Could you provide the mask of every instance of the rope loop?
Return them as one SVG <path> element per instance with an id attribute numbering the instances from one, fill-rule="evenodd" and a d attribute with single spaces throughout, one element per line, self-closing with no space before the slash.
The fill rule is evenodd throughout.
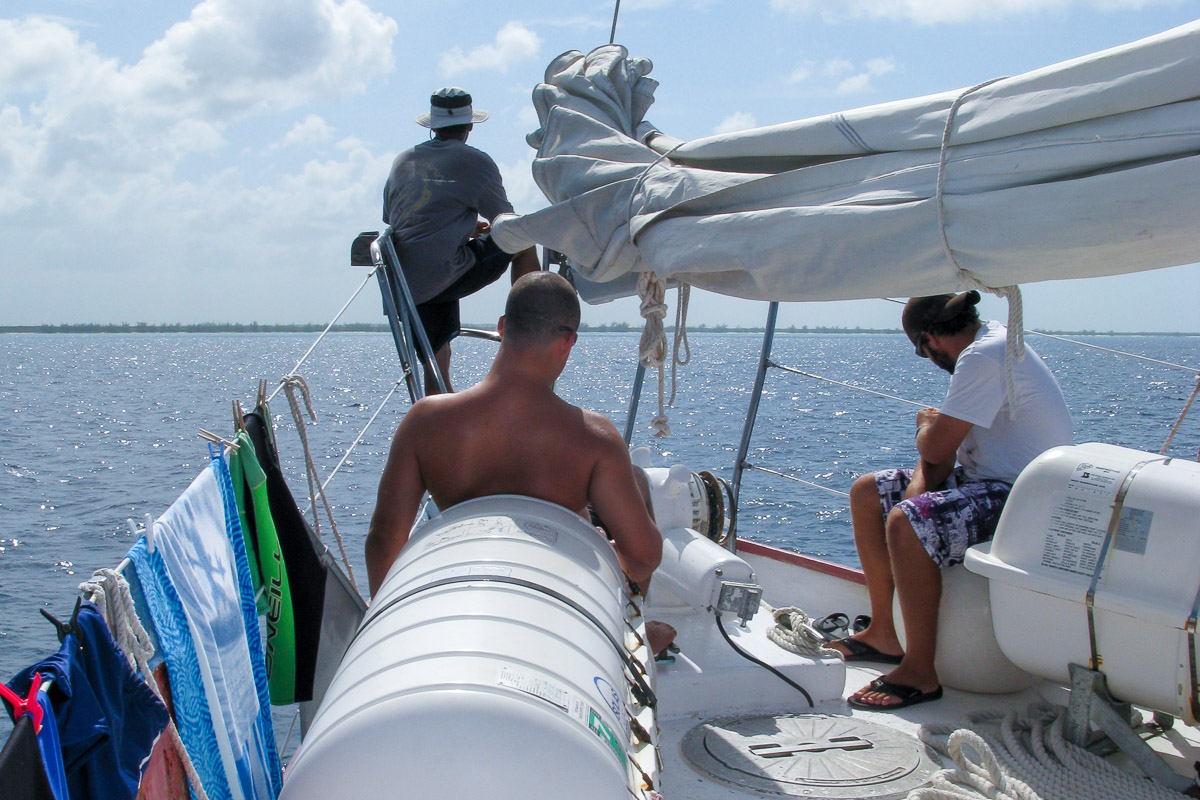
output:
<path id="1" fill-rule="evenodd" d="M 938 228 L 944 254 L 956 271 L 961 282 L 969 288 L 987 292 L 1005 298 L 1008 304 L 1008 318 L 1005 363 L 1006 391 L 1010 418 L 1014 418 L 1016 413 L 1015 390 L 1012 372 L 1013 364 L 1024 359 L 1025 353 L 1023 322 L 1023 306 L 1019 286 L 992 287 L 986 284 L 958 263 L 949 244 L 946 228 L 945 185 L 951 133 L 957 112 L 968 96 L 1004 78 L 999 77 L 985 81 L 962 92 L 954 101 L 949 108 L 941 140 L 936 188 L 936 204 Z"/>
<path id="2" fill-rule="evenodd" d="M 782 648 L 796 654 L 814 658 L 828 657 L 833 654 L 828 650 L 821 652 L 825 640 L 813 625 L 813 620 L 805 611 L 796 607 L 787 607 L 774 610 L 773 615 L 776 624 L 767 631 L 767 638 Z"/>
<path id="3" fill-rule="evenodd" d="M 317 510 L 317 498 L 320 498 L 338 545 L 343 563 L 351 583 L 356 585 L 352 567 L 341 536 L 333 516 L 332 507 L 326 496 L 324 487 L 319 479 L 307 438 L 305 423 L 295 391 L 300 390 L 311 419 L 315 422 L 315 416 L 307 383 L 301 375 L 293 373 L 284 377 L 281 382 L 285 390 L 303 450 L 315 533 L 321 537 L 319 517 Z"/>
<path id="4" fill-rule="evenodd" d="M 641 300 L 640 309 L 641 316 L 646 320 L 639 347 L 639 360 L 644 367 L 658 369 L 658 413 L 651 423 L 655 438 L 670 436 L 670 430 L 664 406 L 665 384 L 664 366 L 667 350 L 667 345 L 663 322 L 667 309 L 665 302 L 666 283 L 652 272 L 639 273 L 638 284 L 638 293 Z"/>

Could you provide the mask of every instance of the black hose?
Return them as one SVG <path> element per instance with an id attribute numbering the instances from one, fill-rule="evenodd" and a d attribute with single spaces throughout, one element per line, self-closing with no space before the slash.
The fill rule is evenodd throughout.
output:
<path id="1" fill-rule="evenodd" d="M 766 669 L 800 692 L 805 698 L 809 704 L 810 708 L 815 708 L 815 704 L 810 694 L 800 685 L 789 678 L 777 669 L 748 653 L 736 645 L 726 631 L 722 622 L 721 614 L 718 610 L 715 614 L 717 626 L 721 634 L 734 651 L 748 660 Z"/>

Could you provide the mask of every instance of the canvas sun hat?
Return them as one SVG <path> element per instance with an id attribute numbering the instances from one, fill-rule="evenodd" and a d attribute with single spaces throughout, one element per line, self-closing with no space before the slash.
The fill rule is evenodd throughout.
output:
<path id="1" fill-rule="evenodd" d="M 902 327 L 915 348 L 916 356 L 927 357 L 921 341 L 922 334 L 934 325 L 954 319 L 967 309 L 979 303 L 981 298 L 979 292 L 972 290 L 958 295 L 950 294 L 910 298 L 905 305 L 902 315 Z"/>
<path id="2" fill-rule="evenodd" d="M 489 118 L 489 113 L 485 111 L 474 111 L 472 107 L 472 98 L 469 93 L 459 87 L 445 87 L 436 91 L 430 98 L 431 112 L 418 115 L 414 120 L 420 125 L 434 130 L 446 127 L 483 122 Z"/>

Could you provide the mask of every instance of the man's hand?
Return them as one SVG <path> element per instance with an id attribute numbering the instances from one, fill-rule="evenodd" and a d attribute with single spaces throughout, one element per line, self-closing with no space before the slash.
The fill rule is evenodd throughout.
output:
<path id="1" fill-rule="evenodd" d="M 491 228 L 489 223 L 484 220 L 478 220 L 475 227 L 474 238 L 477 238 L 490 233 Z"/>
<path id="2" fill-rule="evenodd" d="M 954 468 L 957 449 L 971 429 L 971 423 L 943 414 L 937 408 L 927 407 L 917 412 L 916 448 L 920 457 L 914 477 L 905 493 L 907 497 L 939 488 Z"/>

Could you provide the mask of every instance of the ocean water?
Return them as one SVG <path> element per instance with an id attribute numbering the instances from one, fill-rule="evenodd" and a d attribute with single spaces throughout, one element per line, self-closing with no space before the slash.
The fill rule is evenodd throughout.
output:
<path id="1" fill-rule="evenodd" d="M 136 539 L 125 520 L 163 512 L 208 462 L 208 447 L 196 436 L 199 427 L 227 434 L 232 429 L 231 400 L 250 408 L 259 378 L 274 386 L 312 344 L 311 334 L 149 334 L 47 335 L 0 335 L 0 680 L 57 648 L 53 630 L 37 609 L 68 615 L 80 583 L 96 568 L 115 566 Z M 748 461 L 844 492 L 862 471 L 911 464 L 915 406 L 811 378 L 770 370 Z M 730 477 L 754 380 L 761 333 L 693 333 L 690 365 L 678 368 L 676 401 L 669 413 L 672 437 L 655 441 L 647 428 L 656 408 L 657 376 L 648 373 L 633 443 L 651 446 L 657 466 L 678 463 Z M 1196 383 L 1194 373 L 1033 336 L 1030 341 L 1057 375 L 1074 417 L 1077 441 L 1100 441 L 1158 452 Z M 300 370 L 307 380 L 317 417 L 305 428 L 319 472 L 328 474 L 400 375 L 388 334 L 332 334 Z M 774 362 L 925 405 L 939 405 L 949 376 L 915 357 L 902 334 L 780 334 L 775 338 Z M 845 498 L 754 470 L 743 477 L 740 535 L 843 563 L 857 564 Z M 393 397 L 328 489 L 356 577 L 365 592 L 363 545 L 390 437 L 409 403 L 403 387 Z M 637 334 L 583 334 L 557 389 L 566 400 L 606 413 L 623 431 L 636 358 Z M 1200 337 L 1104 336 L 1080 338 L 1088 343 L 1200 368 Z M 301 450 L 286 398 L 281 393 L 271 405 L 286 474 L 302 508 L 307 494 Z M 496 345 L 472 339 L 455 342 L 454 381 L 461 388 L 483 376 Z M 1200 405 L 1178 431 L 1169 453 L 1195 459 L 1200 445 Z M 321 525 L 326 542 L 336 549 L 327 524 Z"/>

